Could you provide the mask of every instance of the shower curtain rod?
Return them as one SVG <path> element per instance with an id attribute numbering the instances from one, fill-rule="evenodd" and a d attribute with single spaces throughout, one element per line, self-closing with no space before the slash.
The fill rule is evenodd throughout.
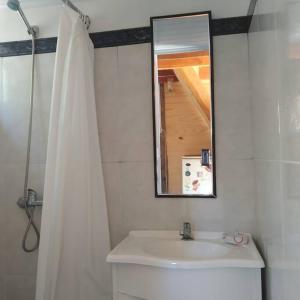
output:
<path id="1" fill-rule="evenodd" d="M 62 2 L 76 12 L 80 15 L 80 17 L 87 26 L 87 30 L 89 27 L 91 22 L 89 16 L 84 14 L 84 13 L 80 12 L 82 11 L 80 10 L 69 0 L 62 0 Z"/>

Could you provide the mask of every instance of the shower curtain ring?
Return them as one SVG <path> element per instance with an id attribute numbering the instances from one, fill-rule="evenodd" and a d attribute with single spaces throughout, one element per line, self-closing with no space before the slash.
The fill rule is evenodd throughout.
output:
<path id="1" fill-rule="evenodd" d="M 88 30 L 89 28 L 91 23 L 90 19 L 88 15 L 85 15 L 85 24 L 87 28 Z"/>

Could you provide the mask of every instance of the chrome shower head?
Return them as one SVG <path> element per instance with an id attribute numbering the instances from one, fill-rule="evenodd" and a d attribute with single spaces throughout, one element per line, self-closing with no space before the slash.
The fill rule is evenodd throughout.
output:
<path id="1" fill-rule="evenodd" d="M 18 0 L 8 0 L 7 2 L 7 6 L 11 9 L 15 11 L 18 11 L 20 8 L 20 4 Z"/>
<path id="2" fill-rule="evenodd" d="M 34 26 L 31 26 L 26 17 L 20 5 L 20 4 L 19 0 L 8 0 L 7 2 L 7 6 L 14 11 L 18 11 L 24 22 L 27 28 L 29 34 L 33 36 L 34 38 L 37 37 L 38 33 L 38 27 Z"/>

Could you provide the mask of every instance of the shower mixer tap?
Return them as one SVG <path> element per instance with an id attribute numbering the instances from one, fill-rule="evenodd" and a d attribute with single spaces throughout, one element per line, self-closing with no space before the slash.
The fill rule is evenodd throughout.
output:
<path id="1" fill-rule="evenodd" d="M 24 206 L 31 207 L 42 206 L 43 204 L 43 200 L 38 198 L 38 195 L 36 191 L 32 189 L 28 189 L 27 194 L 27 195 L 22 197 L 18 199 L 17 203 L 20 208 L 24 209 L 26 207 Z"/>
<path id="2" fill-rule="evenodd" d="M 22 240 L 22 247 L 24 251 L 28 253 L 37 250 L 39 246 L 40 238 L 40 234 L 38 226 L 35 223 L 34 218 L 33 220 L 35 208 L 38 206 L 42 206 L 43 202 L 43 200 L 42 199 L 38 199 L 38 196 L 36 191 L 32 189 L 28 189 L 26 194 L 22 197 L 18 199 L 17 204 L 20 208 L 24 209 L 25 212 L 28 218 L 28 223 L 25 230 L 25 233 Z M 31 248 L 27 246 L 26 242 L 28 237 L 29 232 L 31 228 L 33 229 L 36 235 L 36 240 L 34 244 Z"/>

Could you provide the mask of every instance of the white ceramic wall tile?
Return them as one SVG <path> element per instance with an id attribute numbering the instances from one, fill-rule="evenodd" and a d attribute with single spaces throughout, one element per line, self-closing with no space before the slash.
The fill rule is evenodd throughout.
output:
<path id="1" fill-rule="evenodd" d="M 256 20 L 254 32 L 249 35 L 249 41 L 250 77 L 252 89 L 251 89 L 253 116 L 254 146 L 255 157 L 265 159 L 280 159 L 280 123 L 279 114 L 278 87 L 280 84 L 278 73 L 279 68 L 278 61 L 278 55 L 276 47 L 276 37 L 273 31 L 269 30 L 262 30 L 266 26 L 270 26 L 274 27 L 274 19 L 268 15 L 272 24 L 265 24 L 263 17 L 255 17 L 254 20 Z M 262 3 L 257 3 L 257 10 L 260 4 Z M 267 138 L 268 143 L 265 142 Z"/>
<path id="2" fill-rule="evenodd" d="M 34 92 L 34 97 L 33 126 L 32 137 L 31 162 L 38 164 L 45 163 L 46 159 L 47 147 L 47 142 L 49 123 L 50 112 L 51 98 L 53 77 L 55 58 L 55 53 L 50 54 L 36 55 L 35 83 Z"/>
<path id="3" fill-rule="evenodd" d="M 30 254 L 24 253 L 21 247 L 23 235 L 28 221 L 23 210 L 18 207 L 16 202 L 23 194 L 23 190 L 25 174 L 25 164 L 28 128 L 30 93 L 30 56 L 20 56 L 0 59 L 0 77 L 1 81 L 0 88 L 0 137 L 1 141 L 0 154 L 0 237 L 0 262 L 2 267 L 0 271 L 0 299 L 8 300 L 15 299 L 33 299 L 37 259 L 37 253 Z M 30 167 L 29 183 L 42 195 L 49 116 L 52 85 L 54 54 L 37 56 L 35 95 L 34 103 L 33 128 L 32 151 L 31 162 L 39 162 L 39 164 L 34 163 Z M 34 216 L 39 225 L 41 212 L 39 208 Z M 28 242 L 32 245 L 34 237 L 31 231 Z"/>
<path id="4" fill-rule="evenodd" d="M 119 100 L 120 126 L 121 130 L 119 138 L 119 146 L 121 150 L 121 161 L 153 161 L 152 118 L 152 101 L 151 68 L 151 53 L 149 43 L 136 46 L 126 46 L 118 48 L 119 91 Z"/>
<path id="5" fill-rule="evenodd" d="M 0 299 L 6 300 L 6 297 L 5 286 L 6 288 L 5 283 L 5 279 L 2 275 L 0 278 Z"/>
<path id="6" fill-rule="evenodd" d="M 299 182 L 300 169 L 299 156 L 300 145 L 299 140 L 299 92 L 298 83 L 300 66 L 299 61 L 299 47 L 300 1 L 274 0 L 258 0 L 256 11 L 256 16 L 253 20 L 249 37 L 250 70 L 252 85 L 252 96 L 255 150 L 254 152 L 257 201 L 258 240 L 267 262 L 267 269 L 265 273 L 266 291 L 266 300 L 293 300 L 299 298 L 300 290 L 300 242 L 299 220 L 300 210 L 299 201 L 300 197 Z"/>
<path id="7" fill-rule="evenodd" d="M 3 59 L 4 58 L 0 57 L 0 102 L 3 102 Z"/>
<path id="8" fill-rule="evenodd" d="M 116 47 L 112 48 L 95 49 L 95 82 L 96 104 L 98 120 L 99 134 L 101 144 L 102 158 L 103 161 L 119 161 L 119 150 L 118 142 L 120 129 L 119 124 L 119 114 L 118 110 L 119 106 L 118 77 L 117 51 Z"/>
<path id="9" fill-rule="evenodd" d="M 6 279 L 6 284 L 5 288 L 6 292 L 6 296 L 5 300 L 30 300 L 34 299 L 35 293 L 35 278 L 31 276 L 11 276 Z"/>
<path id="10" fill-rule="evenodd" d="M 251 123 L 251 108 L 249 88 L 248 65 L 248 59 L 247 36 L 244 34 L 219 37 L 214 38 L 214 63 L 215 103 L 216 134 L 217 152 L 217 158 L 221 159 L 248 159 L 252 158 L 253 152 L 253 141 Z"/>
<path id="11" fill-rule="evenodd" d="M 32 163 L 30 164 L 29 177 L 29 187 L 34 189 L 38 194 L 38 196 L 42 196 L 43 194 L 44 187 L 45 169 L 46 166 L 45 163 L 38 164 Z"/>
<path id="12" fill-rule="evenodd" d="M 1 171 L 0 174 L 0 224 L 4 225 L 0 227 L 0 231 L 3 230 L 3 231 L 0 235 L 6 235 L 5 229 L 8 224 L 17 224 L 21 226 L 25 226 L 24 220 L 25 220 L 24 212 L 17 207 L 16 203 L 19 198 L 23 195 L 24 179 L 25 173 L 25 168 L 24 164 L 0 164 Z"/>
<path id="13" fill-rule="evenodd" d="M 121 202 L 123 227 L 127 232 L 136 229 L 179 229 L 184 219 L 184 208 L 185 202 L 180 199 L 163 199 L 154 197 L 154 170 L 153 163 L 145 162 L 128 162 L 120 164 L 120 170 L 121 174 L 120 179 Z"/>
<path id="14" fill-rule="evenodd" d="M 24 233 L 26 223 L 22 226 L 15 226 L 11 222 L 6 228 L 5 236 L 6 250 L 4 257 L 5 261 L 2 272 L 6 275 L 22 275 L 35 276 L 37 267 L 37 252 L 31 253 L 25 253 L 22 249 L 22 240 Z M 28 246 L 34 245 L 35 237 L 31 232 L 28 239 Z"/>
<path id="15" fill-rule="evenodd" d="M 122 213 L 123 209 L 121 201 L 121 193 L 120 186 L 121 182 L 120 175 L 120 164 L 111 162 L 103 162 L 103 170 L 104 178 L 106 193 L 106 198 L 108 210 L 110 235 L 111 239 L 111 244 L 114 248 L 120 241 L 126 237 L 127 232 L 123 230 L 122 221 Z"/>
<path id="16" fill-rule="evenodd" d="M 140 45 L 135 47 L 122 47 L 96 50 L 96 86 L 98 114 L 100 137 L 103 147 L 103 161 L 151 161 L 153 156 L 151 100 L 151 68 L 150 64 L 151 58 L 149 45 Z"/>
<path id="17" fill-rule="evenodd" d="M 28 121 L 30 88 L 30 61 L 28 56 L 19 56 L 21 57 L 7 58 L 3 58 L 2 71 L 2 100 L 0 103 L 0 114 L 1 118 L 0 123 L 0 138 L 2 142 L 0 150 L 0 162 L 10 163 L 23 162 L 26 154 L 26 137 L 28 130 Z"/>

